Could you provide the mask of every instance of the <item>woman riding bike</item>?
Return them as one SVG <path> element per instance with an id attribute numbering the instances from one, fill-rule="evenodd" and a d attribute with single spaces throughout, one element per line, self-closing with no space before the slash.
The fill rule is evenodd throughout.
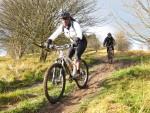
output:
<path id="1" fill-rule="evenodd" d="M 73 19 L 70 14 L 71 13 L 65 12 L 63 12 L 60 16 L 60 17 L 62 21 L 62 23 L 50 37 L 48 38 L 47 43 L 47 47 L 48 49 L 51 44 L 52 44 L 52 40 L 53 41 L 62 33 L 64 33 L 67 38 L 69 38 L 72 43 L 72 47 L 71 47 L 68 52 L 68 56 L 71 60 L 74 54 L 75 55 L 74 64 L 73 72 L 72 74 L 74 78 L 79 77 L 80 75 L 80 64 L 81 56 L 84 52 L 87 46 L 87 41 L 85 37 L 82 32 L 81 28 L 78 22 Z"/>

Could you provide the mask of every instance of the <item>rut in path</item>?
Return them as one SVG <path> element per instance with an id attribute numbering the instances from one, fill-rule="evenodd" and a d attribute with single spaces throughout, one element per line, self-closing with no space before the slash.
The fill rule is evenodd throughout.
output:
<path id="1" fill-rule="evenodd" d="M 78 88 L 75 90 L 68 96 L 64 98 L 63 98 L 61 102 L 53 105 L 49 104 L 48 104 L 43 108 L 38 112 L 40 113 L 68 113 L 75 112 L 77 110 L 78 106 L 80 103 L 80 101 L 91 95 L 92 95 L 98 91 L 99 91 L 100 85 L 105 78 L 107 78 L 115 69 L 116 71 L 116 65 L 105 64 L 102 64 L 98 65 L 93 73 L 89 76 L 88 87 L 85 89 L 78 89 Z"/>

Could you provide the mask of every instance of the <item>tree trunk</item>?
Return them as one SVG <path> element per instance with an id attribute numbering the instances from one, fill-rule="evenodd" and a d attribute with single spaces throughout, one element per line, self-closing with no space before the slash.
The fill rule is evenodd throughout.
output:
<path id="1" fill-rule="evenodd" d="M 45 62 L 47 57 L 47 51 L 46 51 L 43 49 L 41 49 L 40 60 L 40 62 Z"/>

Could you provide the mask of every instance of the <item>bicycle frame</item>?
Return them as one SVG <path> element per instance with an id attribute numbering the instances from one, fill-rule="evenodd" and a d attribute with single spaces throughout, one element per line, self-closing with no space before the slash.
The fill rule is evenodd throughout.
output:
<path id="1" fill-rule="evenodd" d="M 71 59 L 65 56 L 64 51 L 66 49 L 70 48 L 70 46 L 68 43 L 67 45 L 61 46 L 54 46 L 54 49 L 56 49 L 59 55 L 59 57 L 57 58 L 55 62 L 60 63 L 63 67 L 63 68 L 67 74 L 69 74 L 70 77 L 72 77 L 71 73 L 72 67 L 71 69 L 68 67 L 72 66 L 73 68 L 73 63 Z"/>

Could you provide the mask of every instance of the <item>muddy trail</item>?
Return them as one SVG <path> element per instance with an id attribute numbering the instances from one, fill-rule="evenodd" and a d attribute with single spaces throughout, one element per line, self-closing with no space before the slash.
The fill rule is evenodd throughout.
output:
<path id="1" fill-rule="evenodd" d="M 128 67 L 132 65 L 134 65 L 134 63 L 121 61 L 115 61 L 114 64 L 109 64 L 105 62 L 98 64 L 100 65 L 95 66 L 95 69 L 91 72 L 90 73 L 88 84 L 88 87 L 85 89 L 80 89 L 76 87 L 76 88 L 69 96 L 63 97 L 62 101 L 53 105 L 49 103 L 44 106 L 38 113 L 72 113 L 77 111 L 75 110 L 78 110 L 79 105 L 81 101 L 85 99 L 89 96 L 94 94 L 95 93 L 100 90 L 101 85 L 100 85 L 106 78 L 110 76 L 112 72 L 119 69 Z"/>

